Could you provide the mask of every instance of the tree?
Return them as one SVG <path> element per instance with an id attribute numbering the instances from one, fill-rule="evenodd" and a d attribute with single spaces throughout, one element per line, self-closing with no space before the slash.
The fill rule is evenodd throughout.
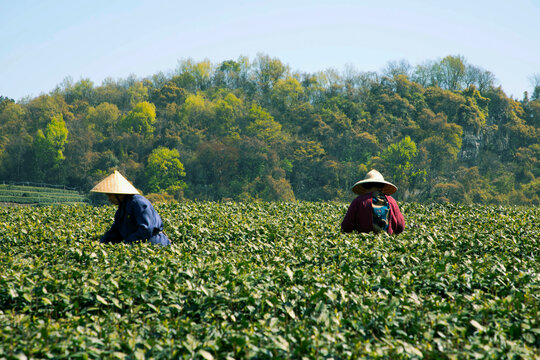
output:
<path id="1" fill-rule="evenodd" d="M 229 60 L 222 62 L 217 68 L 214 74 L 214 78 L 213 80 L 216 87 L 224 87 L 228 89 L 240 89 L 247 93 L 253 93 L 253 85 L 249 80 L 249 70 L 250 66 L 249 59 L 243 56 L 240 56 L 237 61 Z"/>
<path id="2" fill-rule="evenodd" d="M 299 140 L 290 145 L 292 148 L 291 155 L 293 162 L 293 168 L 291 176 L 291 183 L 294 191 L 297 198 L 305 200 L 313 200 L 320 199 L 321 190 L 326 183 L 324 176 L 324 159 L 326 156 L 325 150 L 320 143 L 313 141 L 305 141 Z"/>
<path id="3" fill-rule="evenodd" d="M 286 113 L 290 109 L 297 106 L 300 101 L 305 101 L 305 96 L 303 88 L 298 80 L 291 77 L 286 78 L 288 79 L 279 79 L 276 83 L 272 90 L 271 95 L 272 104 L 276 109 L 279 113 Z"/>
<path id="4" fill-rule="evenodd" d="M 518 204 L 521 205 L 528 203 L 532 205 L 536 206 L 540 205 L 540 178 L 537 178 L 529 183 L 522 186 L 522 190 L 524 201 Z"/>
<path id="5" fill-rule="evenodd" d="M 248 189 L 252 196 L 253 197 L 261 199 L 265 201 L 295 201 L 294 193 L 290 184 L 285 178 L 274 179 L 272 176 L 268 175 L 261 178 L 256 178 L 254 182 L 248 185 Z"/>
<path id="6" fill-rule="evenodd" d="M 98 136 L 104 137 L 100 134 L 97 134 L 95 130 L 90 127 L 83 121 L 73 121 L 69 126 L 69 140 L 65 145 L 64 155 L 65 159 L 62 163 L 62 167 L 66 175 L 65 180 L 72 186 L 76 186 L 82 189 L 89 188 L 92 186 L 94 178 L 92 176 L 95 164 L 95 158 L 100 154 L 94 151 L 94 145 Z"/>
<path id="7" fill-rule="evenodd" d="M 494 74 L 479 67 L 471 65 L 467 65 L 465 69 L 464 80 L 464 87 L 469 87 L 473 85 L 477 87 L 480 92 L 484 92 L 488 90 L 494 86 L 495 78 Z"/>
<path id="8" fill-rule="evenodd" d="M 423 86 L 424 87 L 437 86 L 438 84 L 437 76 L 438 70 L 439 65 L 434 61 L 427 61 L 422 64 L 417 65 L 412 75 L 411 76 L 413 81 Z"/>
<path id="9" fill-rule="evenodd" d="M 231 136 L 235 137 L 238 136 L 239 128 L 237 124 L 239 119 L 242 115 L 243 111 L 243 102 L 232 93 L 227 93 L 223 97 L 223 99 L 217 99 L 213 104 L 215 118 L 209 123 L 209 130 L 212 134 L 223 137 L 227 136 Z"/>
<path id="10" fill-rule="evenodd" d="M 540 128 L 540 97 L 539 99 L 528 102 L 525 107 L 526 112 L 526 116 L 524 116 L 524 120 L 529 124 L 535 127 L 536 128 Z"/>
<path id="11" fill-rule="evenodd" d="M 41 181 L 48 176 L 58 182 L 59 178 L 58 169 L 65 158 L 63 153 L 65 145 L 67 141 L 68 134 L 68 130 L 61 114 L 56 115 L 58 116 L 53 116 L 44 131 L 39 129 L 34 140 L 34 152 L 36 160 L 36 169 Z"/>
<path id="12" fill-rule="evenodd" d="M 464 203 L 464 195 L 463 186 L 455 181 L 451 183 L 438 183 L 433 186 L 431 193 L 431 198 L 437 202 L 453 202 Z"/>
<path id="13" fill-rule="evenodd" d="M 202 129 L 206 129 L 211 122 L 215 119 L 215 112 L 211 102 L 204 97 L 202 93 L 195 94 L 190 94 L 186 99 L 180 111 L 180 121 L 186 125 Z"/>
<path id="14" fill-rule="evenodd" d="M 485 126 L 488 113 L 488 105 L 491 101 L 487 98 L 482 96 L 473 85 L 462 92 L 454 92 L 438 88 L 428 88 L 425 93 L 426 102 L 434 114 L 443 113 L 447 116 L 448 122 L 457 124 L 463 127 L 463 129 L 477 134 L 483 126 Z"/>
<path id="15" fill-rule="evenodd" d="M 239 174 L 238 169 L 239 163 L 239 153 L 238 149 L 224 144 L 219 141 L 203 142 L 199 145 L 193 158 L 188 165 L 190 184 L 190 193 L 196 198 L 210 200 L 218 200 L 224 197 L 233 197 L 241 190 L 233 184 L 239 180 Z"/>
<path id="16" fill-rule="evenodd" d="M 251 120 L 246 129 L 246 133 L 251 136 L 253 136 L 269 144 L 274 143 L 284 138 L 281 129 L 281 124 L 275 121 L 271 115 L 261 107 L 257 105 L 253 105 L 249 112 L 248 117 Z"/>
<path id="17" fill-rule="evenodd" d="M 289 71 L 288 67 L 282 63 L 278 58 L 271 59 L 268 55 L 258 54 L 254 62 L 257 87 L 263 96 L 267 95 L 280 78 L 281 80 Z"/>
<path id="18" fill-rule="evenodd" d="M 178 86 L 186 88 L 191 91 L 195 92 L 207 89 L 211 83 L 211 79 L 212 65 L 208 59 L 200 62 L 196 62 L 189 58 L 188 59 L 184 59 L 178 62 L 177 70 L 176 71 L 179 77 L 177 78 L 178 82 Z"/>
<path id="19" fill-rule="evenodd" d="M 86 118 L 89 127 L 97 129 L 102 136 L 106 137 L 114 135 L 114 131 L 117 125 L 117 122 L 120 117 L 120 111 L 116 105 L 105 102 L 100 104 L 94 108 L 93 107 L 89 108 Z"/>
<path id="20" fill-rule="evenodd" d="M 156 120 L 156 110 L 155 106 L 151 103 L 147 102 L 141 102 L 136 105 L 121 121 L 121 128 L 128 133 L 134 133 L 142 135 L 147 138 L 152 136 L 154 129 L 153 125 Z"/>
<path id="21" fill-rule="evenodd" d="M 420 142 L 420 146 L 424 147 L 429 152 L 430 166 L 430 174 L 439 174 L 450 171 L 452 169 L 451 165 L 456 161 L 459 148 L 454 147 L 441 136 L 433 135 Z"/>
<path id="22" fill-rule="evenodd" d="M 465 72 L 465 59 L 461 56 L 446 56 L 440 63 L 441 76 L 439 85 L 444 89 L 454 91 L 462 89 Z"/>
<path id="23" fill-rule="evenodd" d="M 406 100 L 409 104 L 413 106 L 413 111 L 417 112 L 422 110 L 427 106 L 424 95 L 425 89 L 417 83 L 411 81 L 404 75 L 396 75 L 393 79 L 392 83 L 393 89 L 400 97 Z"/>
<path id="24" fill-rule="evenodd" d="M 115 105 L 124 112 L 129 106 L 129 102 L 127 98 L 127 94 L 125 90 L 119 83 L 120 82 L 110 78 L 105 78 L 103 81 L 101 86 L 95 88 L 94 91 L 95 103 L 91 105 L 107 102 Z"/>
<path id="25" fill-rule="evenodd" d="M 359 143 L 356 143 L 357 132 L 353 129 L 351 120 L 343 112 L 338 109 L 331 109 L 325 108 L 320 111 L 321 116 L 316 122 L 317 126 L 313 130 L 314 135 L 325 145 L 325 149 L 329 155 L 333 156 L 341 160 L 350 161 L 355 158 Z"/>
<path id="26" fill-rule="evenodd" d="M 417 66 L 412 76 L 412 80 L 426 87 L 439 87 L 444 90 L 457 91 L 462 89 L 472 84 L 482 86 L 482 91 L 491 85 L 494 78 L 491 73 L 482 71 L 481 69 L 469 66 L 463 56 L 458 55 L 456 56 L 447 56 L 439 61 L 428 61 L 423 64 Z"/>
<path id="27" fill-rule="evenodd" d="M 178 105 L 182 105 L 188 95 L 186 90 L 177 86 L 173 81 L 169 81 L 160 88 L 154 91 L 152 95 L 152 101 L 159 107 L 163 108 L 167 106 L 167 104 L 174 103 Z"/>
<path id="28" fill-rule="evenodd" d="M 427 150 L 429 154 L 430 173 L 434 174 L 447 171 L 451 171 L 453 165 L 457 160 L 457 155 L 461 149 L 463 132 L 462 127 L 456 124 L 448 123 L 446 115 L 443 113 L 434 114 L 430 109 L 424 109 L 418 116 L 417 121 L 420 126 L 420 132 L 419 137 L 424 139 L 418 144 Z"/>
<path id="29" fill-rule="evenodd" d="M 141 81 L 135 83 L 128 88 L 127 93 L 129 97 L 129 103 L 131 107 L 135 106 L 135 105 L 148 100 L 148 89 Z"/>
<path id="30" fill-rule="evenodd" d="M 528 147 L 521 147 L 517 149 L 515 156 L 516 173 L 520 175 L 518 177 L 524 181 L 532 180 L 536 178 L 540 178 L 540 144 L 536 143 Z"/>
<path id="31" fill-rule="evenodd" d="M 186 185 L 182 178 L 186 175 L 183 164 L 180 161 L 180 156 L 178 150 L 174 149 L 169 149 L 164 147 L 160 147 L 153 150 L 151 154 L 149 155 L 145 171 L 145 177 L 147 181 L 145 188 L 150 192 L 158 193 L 164 190 L 167 191 L 178 191 L 178 189 L 184 189 Z"/>
<path id="32" fill-rule="evenodd" d="M 11 103 L 15 103 L 16 102 L 12 99 L 7 97 L 1 96 L 0 97 L 0 113 L 4 110 L 7 105 Z"/>
<path id="33" fill-rule="evenodd" d="M 25 125 L 29 132 L 32 133 L 37 132 L 38 129 L 44 129 L 50 121 L 51 118 L 61 114 L 64 121 L 68 122 L 72 121 L 74 117 L 70 110 L 69 106 L 61 94 L 55 94 L 52 96 L 46 95 L 42 95 L 29 101 L 25 106 L 26 120 Z"/>
<path id="34" fill-rule="evenodd" d="M 388 180 L 393 182 L 399 188 L 406 190 L 400 194 L 406 199 L 409 195 L 411 189 L 409 187 L 424 179 L 426 171 L 415 166 L 414 162 L 417 155 L 417 147 L 414 141 L 408 136 L 398 142 L 390 145 L 380 153 L 379 159 L 373 158 L 369 167 L 377 169 L 378 167 L 382 168 L 380 171 Z"/>
<path id="35" fill-rule="evenodd" d="M 63 153 L 65 144 L 67 142 L 68 130 L 61 114 L 51 118 L 51 120 L 47 125 L 45 131 L 38 130 L 36 141 L 39 156 L 41 160 L 46 161 L 52 156 L 52 160 L 57 162 L 65 158 Z"/>
<path id="36" fill-rule="evenodd" d="M 478 167 L 474 166 L 469 168 L 461 167 L 456 171 L 456 176 L 458 183 L 460 183 L 464 189 L 463 198 L 463 203 L 486 203 L 491 200 L 492 196 L 490 183 L 480 174 Z"/>
<path id="37" fill-rule="evenodd" d="M 24 159 L 31 149 L 33 139 L 29 134 L 25 124 L 26 112 L 26 108 L 21 105 L 14 102 L 4 100 L 3 104 L 3 108 L 0 112 L 0 176 L 4 179 L 8 179 L 19 180 L 27 178 L 28 174 L 27 168 L 31 168 L 32 164 Z"/>
<path id="38" fill-rule="evenodd" d="M 386 66 L 383 70 L 383 75 L 392 78 L 394 78 L 399 75 L 403 75 L 407 77 L 411 77 L 411 72 L 412 66 L 407 60 L 403 59 L 398 61 L 389 61 Z"/>

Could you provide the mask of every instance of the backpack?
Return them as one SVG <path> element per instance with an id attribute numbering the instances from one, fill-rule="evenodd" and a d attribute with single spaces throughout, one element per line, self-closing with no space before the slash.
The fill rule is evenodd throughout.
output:
<path id="1" fill-rule="evenodd" d="M 385 195 L 379 192 L 374 192 L 372 200 L 373 216 L 373 227 L 374 231 L 378 232 L 383 231 L 388 232 L 390 207 Z"/>

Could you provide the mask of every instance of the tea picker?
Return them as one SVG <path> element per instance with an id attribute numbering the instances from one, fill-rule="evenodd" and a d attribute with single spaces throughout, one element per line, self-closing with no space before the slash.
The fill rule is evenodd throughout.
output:
<path id="1" fill-rule="evenodd" d="M 350 205 L 346 214 L 341 224 L 341 231 L 348 233 L 355 231 L 366 233 L 372 232 L 385 232 L 389 234 L 399 234 L 404 230 L 405 222 L 398 205 L 395 199 L 391 195 L 397 191 L 397 187 L 391 183 L 385 180 L 381 173 L 376 170 L 371 170 L 364 179 L 359 181 L 352 187 L 352 191 L 358 195 Z"/>
<path id="2" fill-rule="evenodd" d="M 104 179 L 95 186 L 90 192 L 101 193 L 106 194 L 110 202 L 118 206 L 112 226 L 100 239 L 100 243 L 133 243 L 141 241 L 147 241 L 154 244 L 165 246 L 171 244 L 170 240 L 163 231 L 163 224 L 161 218 L 152 205 L 149 200 L 142 196 L 136 188 L 124 177 L 115 169 L 114 173 Z"/>

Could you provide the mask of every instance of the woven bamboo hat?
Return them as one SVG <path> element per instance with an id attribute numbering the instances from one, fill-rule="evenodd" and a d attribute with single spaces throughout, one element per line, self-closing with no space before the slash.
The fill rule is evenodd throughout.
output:
<path id="1" fill-rule="evenodd" d="M 377 183 L 383 185 L 382 192 L 387 195 L 391 195 L 397 191 L 397 187 L 389 182 L 385 181 L 381 173 L 376 170 L 370 170 L 367 174 L 364 180 L 361 180 L 355 183 L 355 184 L 352 188 L 353 192 L 360 195 L 367 193 L 368 189 L 371 187 L 370 184 Z M 363 185 L 368 185 L 367 188 Z"/>
<path id="2" fill-rule="evenodd" d="M 104 193 L 115 194 L 139 194 L 139 191 L 124 177 L 116 170 L 110 175 L 97 184 L 95 187 L 90 190 L 90 192 Z"/>

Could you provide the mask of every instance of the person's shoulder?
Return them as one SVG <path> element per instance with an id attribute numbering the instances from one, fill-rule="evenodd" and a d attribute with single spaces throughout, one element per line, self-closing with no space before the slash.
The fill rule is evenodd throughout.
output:
<path id="1" fill-rule="evenodd" d="M 139 205 L 137 206 L 147 205 L 145 206 L 151 205 L 150 201 L 143 196 L 142 195 L 134 194 L 136 195 L 131 195 L 129 198 L 129 203 L 131 203 L 133 205 Z"/>
<path id="2" fill-rule="evenodd" d="M 397 206 L 398 206 L 398 204 L 396 200 L 391 196 L 390 195 L 386 195 L 386 199 L 387 198 L 389 203 L 394 205 Z"/>
<path id="3" fill-rule="evenodd" d="M 142 202 L 150 204 L 150 201 L 142 195 L 138 194 L 133 196 L 136 201 Z"/>
<path id="4" fill-rule="evenodd" d="M 367 193 L 365 194 L 359 195 L 351 202 L 354 204 L 364 203 L 366 201 L 371 198 L 371 193 Z"/>

